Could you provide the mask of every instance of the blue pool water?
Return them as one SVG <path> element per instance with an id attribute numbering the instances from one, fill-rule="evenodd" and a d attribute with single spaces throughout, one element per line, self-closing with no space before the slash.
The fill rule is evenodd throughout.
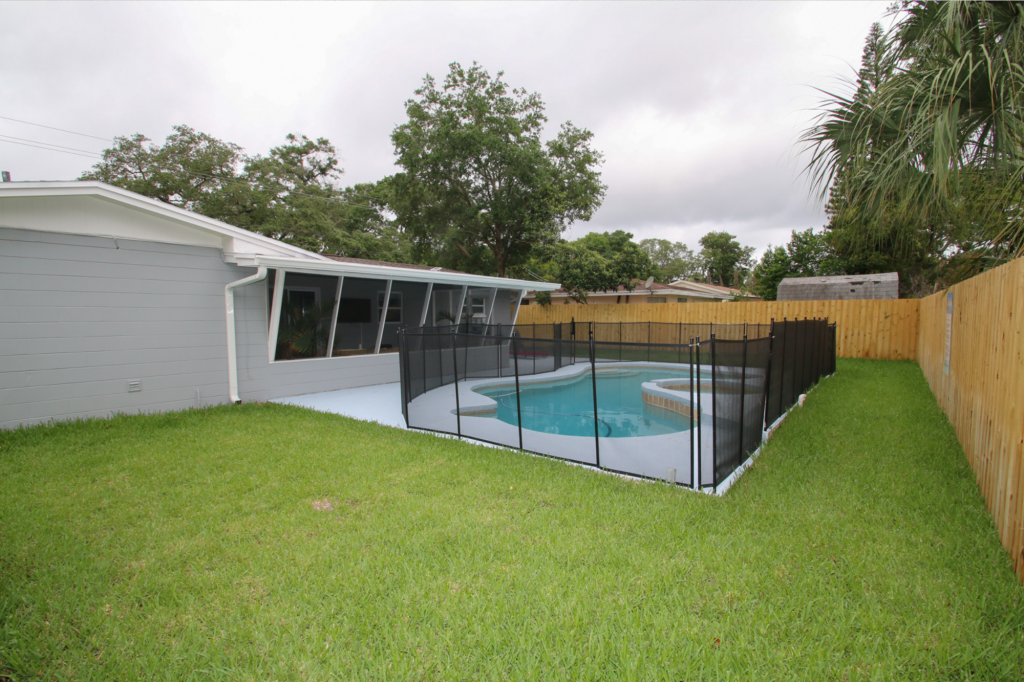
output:
<path id="1" fill-rule="evenodd" d="M 656 408 L 644 407 L 641 389 L 642 383 L 661 379 L 686 378 L 689 372 L 666 369 L 633 369 L 610 368 L 597 370 L 596 387 L 598 398 L 598 430 L 600 436 L 614 438 L 662 435 L 690 429 L 690 419 Z M 594 404 L 591 372 L 587 371 L 580 376 L 541 384 L 521 384 L 522 428 L 553 434 L 594 437 Z M 475 389 L 480 393 L 498 402 L 497 419 L 517 426 L 515 386 L 514 384 Z"/>

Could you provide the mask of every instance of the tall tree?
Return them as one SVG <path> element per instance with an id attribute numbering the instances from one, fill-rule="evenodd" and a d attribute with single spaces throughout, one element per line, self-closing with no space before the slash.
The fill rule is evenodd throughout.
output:
<path id="1" fill-rule="evenodd" d="M 580 303 L 586 303 L 589 292 L 614 290 L 621 286 L 632 292 L 638 279 L 644 279 L 653 273 L 654 269 L 648 255 L 635 244 L 627 243 L 609 258 L 604 257 L 597 251 L 587 246 L 582 239 L 573 242 L 563 243 L 554 247 L 554 260 L 557 267 L 556 277 L 571 298 Z"/>
<path id="2" fill-rule="evenodd" d="M 722 286 L 739 287 L 752 266 L 753 247 L 742 247 L 734 236 L 724 231 L 719 232 L 711 231 L 699 240 L 702 247 L 700 256 L 704 277 L 708 283 Z"/>
<path id="3" fill-rule="evenodd" d="M 827 276 L 847 274 L 844 262 L 836 253 L 826 232 L 815 234 L 812 228 L 804 231 L 792 231 L 790 240 L 785 247 L 773 247 L 769 245 L 758 264 L 754 267 L 752 291 L 765 300 L 776 300 L 778 285 L 785 277 L 802 277 Z"/>
<path id="4" fill-rule="evenodd" d="M 603 257 L 609 259 L 613 258 L 628 245 L 632 244 L 633 234 L 622 230 L 616 230 L 615 232 L 589 233 L 578 239 L 574 242 L 596 252 Z"/>
<path id="5" fill-rule="evenodd" d="M 176 125 L 162 146 L 154 144 L 142 134 L 116 137 L 112 147 L 104 150 L 101 161 L 80 176 L 80 180 L 95 180 L 122 187 L 131 191 L 189 210 L 220 219 L 224 219 L 221 194 L 237 183 L 237 175 L 245 160 L 242 147 L 223 141 L 184 125 Z"/>
<path id="6" fill-rule="evenodd" d="M 447 264 L 503 276 L 509 267 L 525 262 L 535 246 L 554 243 L 565 228 L 575 220 L 588 220 L 601 203 L 606 188 L 600 181 L 601 154 L 591 148 L 592 133 L 566 122 L 555 139 L 543 144 L 541 135 L 546 118 L 540 94 L 509 88 L 502 80 L 502 71 L 494 78 L 476 62 L 467 70 L 454 62 L 440 88 L 429 74 L 405 106 L 409 121 L 396 127 L 391 135 L 398 162 L 405 172 L 396 175 L 393 187 L 398 220 L 413 233 L 418 242 L 432 245 Z"/>
<path id="7" fill-rule="evenodd" d="M 684 244 L 680 242 L 672 242 L 668 240 L 651 238 L 642 240 L 639 245 L 648 255 L 654 265 L 656 281 L 663 283 L 668 283 L 680 279 L 691 280 L 701 276 L 702 270 L 698 257 Z"/>

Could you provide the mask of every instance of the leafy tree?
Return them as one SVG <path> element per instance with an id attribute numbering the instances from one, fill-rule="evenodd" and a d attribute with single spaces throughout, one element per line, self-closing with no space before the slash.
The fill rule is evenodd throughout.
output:
<path id="1" fill-rule="evenodd" d="M 396 127 L 391 135 L 398 163 L 405 171 L 394 178 L 395 209 L 400 223 L 414 235 L 421 253 L 425 245 L 447 264 L 480 272 L 491 271 L 503 276 L 508 268 L 526 262 L 535 246 L 554 243 L 565 228 L 575 220 L 588 220 L 600 204 L 605 192 L 598 169 L 603 156 L 591 148 L 592 133 L 564 122 L 556 139 L 543 144 L 540 137 L 546 118 L 540 94 L 507 88 L 500 71 L 495 79 L 476 62 L 468 70 L 453 62 L 441 88 L 429 74 L 405 106 L 409 121 Z"/>
<path id="2" fill-rule="evenodd" d="M 758 264 L 754 269 L 754 283 L 751 292 L 765 300 L 776 300 L 778 287 L 782 280 L 788 276 L 792 265 L 785 247 L 773 247 L 769 245 Z"/>
<path id="3" fill-rule="evenodd" d="M 284 145 L 272 148 L 267 156 L 257 155 L 247 159 L 242 173 L 232 192 L 224 196 L 224 212 L 233 216 L 229 222 L 276 239 L 316 252 L 334 251 L 339 246 L 336 225 L 342 207 L 339 201 L 340 190 L 337 184 L 341 174 L 334 147 L 324 138 L 314 140 L 289 134 Z"/>
<path id="4" fill-rule="evenodd" d="M 622 230 L 617 230 L 612 233 L 607 232 L 601 233 L 591 232 L 576 240 L 574 242 L 594 251 L 606 259 L 612 259 L 628 245 L 632 244 L 633 234 Z"/>
<path id="5" fill-rule="evenodd" d="M 742 247 L 734 236 L 724 231 L 718 232 L 711 231 L 699 240 L 702 247 L 700 256 L 703 275 L 708 283 L 724 286 L 739 286 L 752 266 L 753 247 Z"/>
<path id="6" fill-rule="evenodd" d="M 101 161 L 80 176 L 80 180 L 95 180 L 122 187 L 131 191 L 189 210 L 220 219 L 223 209 L 221 194 L 237 183 L 237 173 L 245 158 L 239 146 L 222 141 L 184 125 L 177 125 L 162 146 L 152 144 L 150 139 L 140 134 L 116 137 L 111 148 L 104 150 Z"/>
<path id="7" fill-rule="evenodd" d="M 700 262 L 696 255 L 684 244 L 663 239 L 644 239 L 638 245 L 648 254 L 655 268 L 656 281 L 663 283 L 669 283 L 679 279 L 692 280 L 701 276 L 702 272 Z"/>
<path id="8" fill-rule="evenodd" d="M 606 265 L 606 260 L 596 252 L 577 243 L 565 243 L 556 250 L 555 261 L 558 268 L 558 280 L 572 299 L 580 303 L 586 303 L 587 294 L 592 291 L 602 291 L 613 287 Z"/>
<path id="9" fill-rule="evenodd" d="M 753 271 L 753 281 L 752 292 L 766 300 L 776 300 L 778 284 L 786 277 L 799 277 L 828 276 L 846 274 L 844 263 L 836 254 L 825 232 L 816 235 L 812 228 L 801 232 L 792 231 L 790 240 L 786 247 L 768 247 Z"/>
<path id="10" fill-rule="evenodd" d="M 557 278 L 572 299 L 580 303 L 586 303 L 588 292 L 612 290 L 622 286 L 631 292 L 635 286 L 636 280 L 648 277 L 654 269 L 647 254 L 634 244 L 628 243 L 610 259 L 605 258 L 596 251 L 587 247 L 580 239 L 576 241 L 560 244 L 556 249 L 554 259 L 558 269 Z"/>

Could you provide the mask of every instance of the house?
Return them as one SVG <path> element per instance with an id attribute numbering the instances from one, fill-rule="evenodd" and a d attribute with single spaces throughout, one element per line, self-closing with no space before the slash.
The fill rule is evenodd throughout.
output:
<path id="1" fill-rule="evenodd" d="M 899 283 L 898 272 L 864 275 L 852 275 L 817 277 L 785 278 L 779 284 L 777 296 L 778 301 L 877 299 L 898 299 Z"/>
<path id="2" fill-rule="evenodd" d="M 398 329 L 472 319 L 480 322 L 513 323 L 526 289 L 555 290 L 559 285 L 459 273 L 444 269 L 323 256 L 112 186 L 96 182 L 0 182 L 0 428 L 116 413 L 154 412 L 240 401 L 257 401 L 302 394 L 399 381 Z"/>
<path id="3" fill-rule="evenodd" d="M 652 283 L 648 286 L 646 282 L 637 280 L 631 292 L 621 285 L 616 290 L 588 292 L 587 304 L 663 303 L 710 302 L 722 302 L 740 299 L 759 300 L 759 298 L 743 292 L 737 289 L 682 280 L 676 280 L 670 284 Z M 576 303 L 564 289 L 560 288 L 550 292 L 552 304 Z M 523 305 L 536 304 L 536 291 L 529 291 L 524 299 Z"/>

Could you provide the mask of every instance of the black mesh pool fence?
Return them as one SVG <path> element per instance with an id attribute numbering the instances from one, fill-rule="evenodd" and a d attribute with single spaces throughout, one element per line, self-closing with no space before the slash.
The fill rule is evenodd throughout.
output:
<path id="1" fill-rule="evenodd" d="M 768 386 L 765 411 L 765 428 L 767 428 L 796 403 L 800 395 L 806 392 L 823 377 L 835 372 L 836 352 L 836 325 L 826 319 L 784 320 L 778 321 L 773 320 L 770 338 L 770 353 L 771 361 L 768 374 Z"/>
<path id="2" fill-rule="evenodd" d="M 835 368 L 835 325 L 823 320 L 781 321 L 766 325 L 736 325 L 576 322 L 542 325 L 458 325 L 402 329 L 398 337 L 403 415 L 409 428 L 442 432 L 641 477 L 659 479 L 694 488 L 718 487 L 760 446 L 765 430 L 815 382 Z"/>

